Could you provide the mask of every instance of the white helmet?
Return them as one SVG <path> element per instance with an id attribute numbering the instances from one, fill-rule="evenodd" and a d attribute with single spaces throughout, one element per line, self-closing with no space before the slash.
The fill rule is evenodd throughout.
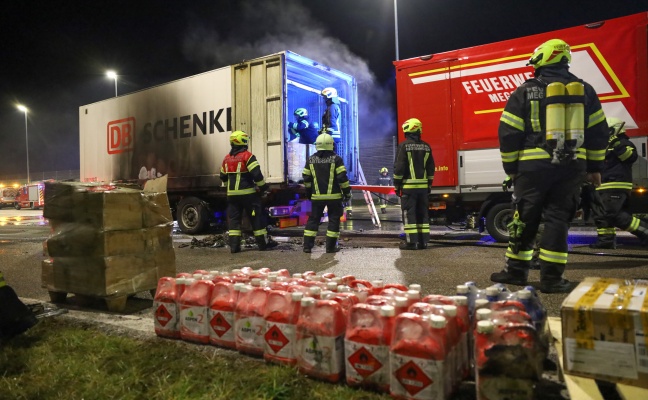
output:
<path id="1" fill-rule="evenodd" d="M 321 95 L 327 99 L 332 99 L 338 97 L 338 94 L 336 89 L 332 87 L 326 87 L 328 88 L 324 88 L 321 92 Z"/>

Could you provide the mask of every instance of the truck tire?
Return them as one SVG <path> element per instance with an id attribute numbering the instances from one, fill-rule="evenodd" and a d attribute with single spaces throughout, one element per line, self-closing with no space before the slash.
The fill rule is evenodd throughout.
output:
<path id="1" fill-rule="evenodd" d="M 179 227 L 184 233 L 191 234 L 195 234 L 200 232 L 208 225 L 209 213 L 206 204 L 201 200 L 195 197 L 186 197 L 180 201 L 177 207 L 176 217 Z"/>
<path id="2" fill-rule="evenodd" d="M 507 225 L 512 219 L 512 212 L 510 203 L 500 203 L 494 205 L 488 212 L 486 216 L 486 227 L 489 233 L 497 242 L 506 243 L 509 241 L 509 237 Z"/>
<path id="3" fill-rule="evenodd" d="M 15 207 L 16 210 L 20 210 L 21 209 L 21 205 L 17 203 L 16 203 L 14 207 Z"/>

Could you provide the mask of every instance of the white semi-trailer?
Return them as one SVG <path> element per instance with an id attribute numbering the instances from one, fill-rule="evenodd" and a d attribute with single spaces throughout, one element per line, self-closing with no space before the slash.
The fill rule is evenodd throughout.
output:
<path id="1" fill-rule="evenodd" d="M 222 217 L 225 206 L 225 190 L 219 178 L 221 162 L 230 149 L 229 136 L 233 130 L 243 130 L 250 134 L 250 150 L 256 155 L 267 183 L 271 186 L 273 205 L 286 204 L 302 192 L 301 175 L 307 154 L 314 152 L 314 146 L 299 143 L 299 139 L 290 140 L 288 125 L 292 122 L 295 108 L 307 108 L 311 122 L 320 122 L 326 106 L 320 92 L 324 87 L 334 87 L 338 92 L 341 109 L 341 141 L 337 148 L 346 165 L 351 182 L 359 179 L 357 84 L 353 77 L 291 52 L 285 51 L 185 78 L 136 92 L 80 107 L 79 112 L 81 180 L 85 182 L 138 182 L 164 175 L 168 175 L 168 195 L 180 228 L 187 233 L 196 233 L 206 228 L 210 222 Z"/>

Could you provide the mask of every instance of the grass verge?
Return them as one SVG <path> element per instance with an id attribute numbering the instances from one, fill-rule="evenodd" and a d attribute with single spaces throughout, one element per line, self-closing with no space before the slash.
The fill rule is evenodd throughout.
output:
<path id="1" fill-rule="evenodd" d="M 335 385 L 316 381 L 303 376 L 294 368 L 267 364 L 263 361 L 214 347 L 158 338 L 143 339 L 107 334 L 94 326 L 57 318 L 50 318 L 42 321 L 32 329 L 4 344 L 0 351 L 0 398 L 15 399 L 246 399 L 387 399 L 388 396 L 349 388 L 341 384 Z"/>

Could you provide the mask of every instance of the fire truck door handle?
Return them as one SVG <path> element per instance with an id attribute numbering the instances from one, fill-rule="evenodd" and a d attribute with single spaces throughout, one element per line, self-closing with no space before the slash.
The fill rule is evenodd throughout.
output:
<path id="1" fill-rule="evenodd" d="M 460 156 L 459 163 L 460 168 L 463 168 L 463 156 Z"/>
<path id="2" fill-rule="evenodd" d="M 645 159 L 646 155 L 646 145 L 644 142 L 642 145 L 642 155 Z"/>

